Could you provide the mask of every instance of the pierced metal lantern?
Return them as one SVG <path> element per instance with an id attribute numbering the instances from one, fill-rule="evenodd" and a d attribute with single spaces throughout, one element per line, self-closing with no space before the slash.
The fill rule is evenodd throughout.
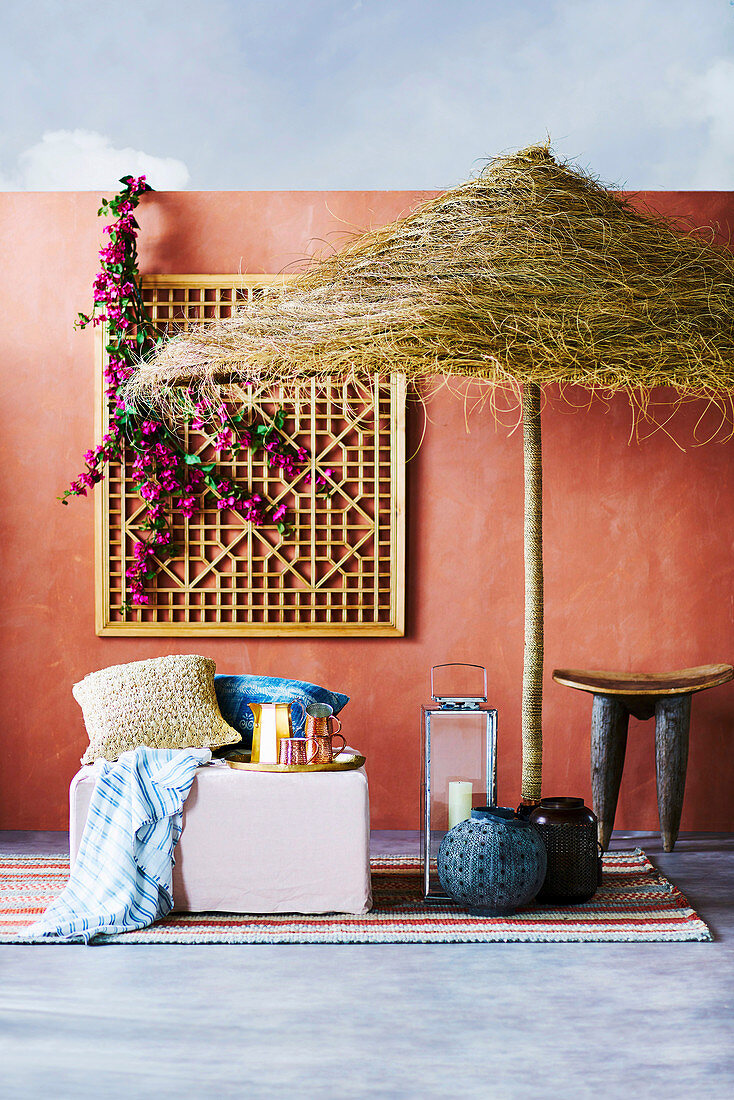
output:
<path id="1" fill-rule="evenodd" d="M 421 707 L 422 769 L 421 796 L 421 864 L 423 896 L 426 901 L 442 901 L 448 899 L 437 876 L 436 859 L 441 842 L 450 828 L 471 816 L 472 806 L 496 806 L 497 711 L 487 705 L 487 672 L 483 666 L 453 663 L 433 666 L 431 670 L 431 703 Z M 452 669 L 453 686 L 445 671 L 436 679 L 437 670 Z M 476 671 L 483 673 L 483 688 L 479 691 L 482 679 Z"/>

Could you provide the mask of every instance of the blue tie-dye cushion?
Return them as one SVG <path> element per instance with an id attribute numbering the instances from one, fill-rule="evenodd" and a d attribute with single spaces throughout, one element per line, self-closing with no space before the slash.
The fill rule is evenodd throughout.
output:
<path id="1" fill-rule="evenodd" d="M 246 675 L 215 675 L 214 684 L 220 711 L 226 722 L 241 733 L 244 747 L 251 748 L 254 723 L 254 715 L 248 704 L 253 703 L 261 704 L 281 702 L 298 703 L 303 705 L 293 707 L 291 716 L 294 736 L 303 736 L 305 724 L 305 707 L 316 702 L 329 703 L 336 715 L 349 700 L 348 696 L 307 682 L 277 677 Z"/>

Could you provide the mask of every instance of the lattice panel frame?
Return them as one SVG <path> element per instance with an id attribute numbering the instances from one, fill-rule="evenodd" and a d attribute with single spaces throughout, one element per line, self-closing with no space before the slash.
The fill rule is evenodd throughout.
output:
<path id="1" fill-rule="evenodd" d="M 265 463 L 263 453 L 244 450 L 222 467 L 231 476 L 258 490 L 273 503 L 287 502 L 293 531 L 282 538 L 272 526 L 256 528 L 230 510 L 209 509 L 177 524 L 173 534 L 183 553 L 164 565 L 149 591 L 151 603 L 144 609 L 123 610 L 125 576 L 143 507 L 129 480 L 132 455 L 113 468 L 96 491 L 96 631 L 100 636 L 379 636 L 404 634 L 405 566 L 405 377 L 395 372 L 361 391 L 334 386 L 322 395 L 311 385 L 282 405 L 286 412 L 285 435 L 308 450 L 311 464 L 289 485 Z M 233 305 L 257 300 L 286 281 L 284 276 L 145 276 L 143 292 L 152 318 L 163 327 L 179 329 L 229 316 Z M 97 437 L 106 430 L 109 414 L 103 390 L 104 336 L 100 334 L 97 377 Z M 214 456 L 211 439 L 202 433 L 186 431 L 185 442 L 207 461 Z M 255 391 L 249 398 L 260 420 L 271 421 L 276 407 Z M 329 498 L 317 493 L 314 474 L 332 468 Z"/>

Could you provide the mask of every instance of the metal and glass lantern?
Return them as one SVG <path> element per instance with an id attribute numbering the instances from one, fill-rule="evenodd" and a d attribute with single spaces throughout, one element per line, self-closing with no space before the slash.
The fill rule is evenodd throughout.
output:
<path id="1" fill-rule="evenodd" d="M 443 664 L 431 668 L 431 703 L 421 707 L 422 765 L 421 804 L 421 865 L 424 900 L 445 900 L 447 896 L 441 887 L 436 868 L 436 857 L 442 840 L 449 829 L 471 815 L 472 806 L 496 805 L 497 710 L 487 706 L 487 672 L 483 666 L 463 664 Z M 445 670 L 436 677 L 437 670 L 452 669 L 453 688 Z M 479 692 L 481 679 L 476 670 L 483 674 L 483 689 Z"/>

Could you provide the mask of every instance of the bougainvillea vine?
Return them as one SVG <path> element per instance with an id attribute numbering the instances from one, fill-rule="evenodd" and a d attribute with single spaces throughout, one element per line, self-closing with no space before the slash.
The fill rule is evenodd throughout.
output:
<path id="1" fill-rule="evenodd" d="M 230 479 L 219 470 L 217 461 L 203 462 L 198 453 L 190 452 L 173 429 L 152 411 L 126 407 L 123 387 L 141 358 L 148 356 L 164 338 L 148 315 L 142 294 L 137 252 L 138 223 L 133 215 L 142 195 L 151 190 L 144 177 L 125 176 L 120 180 L 124 188 L 109 200 L 103 199 L 98 215 L 114 218 L 104 229 L 107 240 L 100 251 L 101 269 L 93 284 L 93 308 L 89 314 L 79 313 L 76 328 L 105 325 L 105 388 L 109 409 L 109 426 L 100 443 L 84 454 L 85 468 L 59 499 L 66 505 L 70 497 L 83 496 L 104 478 L 108 464 L 122 461 L 127 447 L 133 452 L 132 472 L 134 485 L 146 508 L 140 526 L 145 535 L 133 544 L 132 561 L 126 572 L 127 609 L 149 603 L 148 586 L 164 562 L 177 553 L 173 536 L 173 520 L 176 514 L 189 519 L 201 508 L 206 494 L 212 494 L 218 509 L 231 509 L 256 526 L 273 524 L 282 535 L 288 531 L 286 504 L 273 507 L 262 495 Z M 280 409 L 270 423 L 245 423 L 245 413 L 191 399 L 188 424 L 195 431 L 204 431 L 211 437 L 216 455 L 233 454 L 245 448 L 264 450 L 268 464 L 292 480 L 310 459 L 305 449 L 293 446 L 282 433 L 285 417 Z M 319 492 L 327 492 L 331 468 L 315 476 Z"/>

